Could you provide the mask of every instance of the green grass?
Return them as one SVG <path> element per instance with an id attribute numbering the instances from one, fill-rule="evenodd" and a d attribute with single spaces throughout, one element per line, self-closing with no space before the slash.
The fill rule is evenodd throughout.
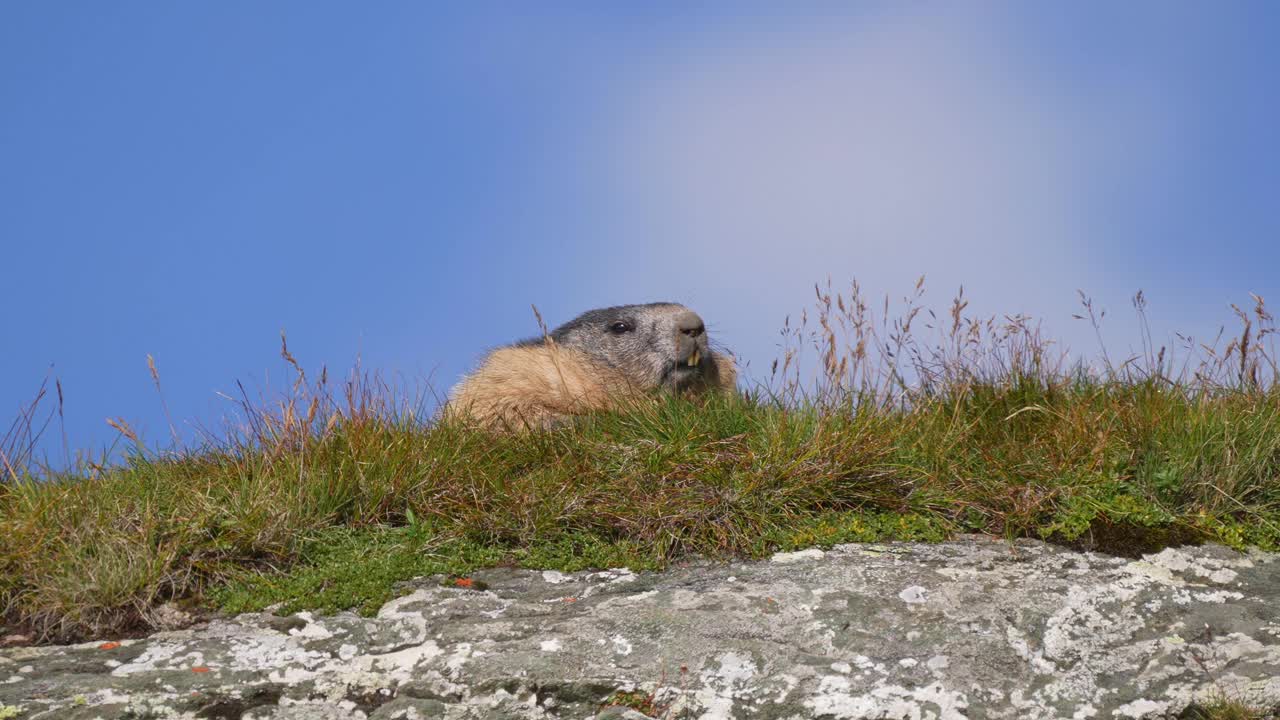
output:
<path id="1" fill-rule="evenodd" d="M 604 707 L 620 707 L 629 708 L 649 717 L 658 717 L 664 712 L 665 708 L 659 705 L 652 694 L 641 691 L 617 691 L 608 697 L 602 705 Z"/>
<path id="2" fill-rule="evenodd" d="M 609 543 L 592 536 L 567 536 L 526 548 L 506 548 L 422 531 L 414 527 L 379 527 L 358 529 L 334 528 L 319 532 L 299 553 L 300 560 L 288 573 L 241 572 L 209 591 L 208 600 L 226 612 L 248 612 L 278 605 L 281 613 L 311 610 L 330 613 L 350 608 L 368 616 L 397 594 L 397 583 L 421 576 L 441 575 L 459 579 L 478 569 L 503 565 L 520 565 L 569 571 L 627 566 L 637 569 L 652 569 L 661 566 L 623 543 Z"/>
<path id="3" fill-rule="evenodd" d="M 1186 720 L 1273 720 L 1280 717 L 1280 707 L 1269 710 L 1258 708 L 1234 700 L 1222 699 L 1203 705 L 1198 705 L 1190 708 L 1180 716 Z"/>
<path id="4" fill-rule="evenodd" d="M 1269 352 L 1270 318 L 1260 304 L 1238 339 L 1176 372 L 1163 348 L 1129 363 L 1062 367 L 1030 325 L 1020 319 L 1003 325 L 966 320 L 960 300 L 936 341 L 912 336 L 913 308 L 900 321 L 872 323 L 860 301 L 819 293 L 817 331 L 788 327 L 789 349 L 768 384 L 743 394 L 696 399 L 662 397 L 546 432 L 494 436 L 425 418 L 397 392 L 359 374 L 334 389 L 324 376 L 313 382 L 300 370 L 292 392 L 270 403 L 244 404 L 244 426 L 204 446 L 173 455 L 150 451 L 122 426 L 135 448 L 124 462 L 107 467 L 85 463 L 59 475 L 14 462 L 22 447 L 0 443 L 0 603 L 6 622 L 53 640 L 143 629 L 154 607 L 171 599 L 236 612 L 282 603 L 285 610 L 357 608 L 368 613 L 395 594 L 396 582 L 420 575 L 462 576 L 482 567 L 509 565 L 570 570 L 595 567 L 657 568 L 685 556 L 754 557 L 807 546 L 895 539 L 937 541 L 962 531 L 1046 539 L 1130 554 L 1200 539 L 1280 549 L 1280 394 Z M 808 366 L 794 348 L 816 351 Z"/>

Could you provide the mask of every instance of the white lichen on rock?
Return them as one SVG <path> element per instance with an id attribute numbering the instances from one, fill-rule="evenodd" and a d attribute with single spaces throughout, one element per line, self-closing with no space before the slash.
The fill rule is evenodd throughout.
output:
<path id="1" fill-rule="evenodd" d="M 62 647 L 17 647 L 0 650 L 0 704 L 53 718 L 85 706 L 106 720 L 128 717 L 193 718 L 209 707 L 226 707 L 258 720 L 297 718 L 574 718 L 591 716 L 617 690 L 640 693 L 685 718 L 965 718 L 978 706 L 989 717 L 1036 720 L 1160 717 L 1219 691 L 1261 705 L 1280 701 L 1280 565 L 1273 554 L 1241 555 L 1216 546 L 1168 550 L 1135 560 L 1077 553 L 1033 542 L 1008 544 L 973 539 L 935 545 L 846 546 L 789 554 L 777 562 L 695 565 L 658 574 L 613 570 L 566 574 L 499 569 L 475 573 L 488 589 L 463 591 L 428 578 L 370 618 L 300 614 L 288 619 L 251 614 L 126 642 L 108 651 L 93 643 Z M 32 677 L 40 679 L 43 695 L 30 701 Z"/>

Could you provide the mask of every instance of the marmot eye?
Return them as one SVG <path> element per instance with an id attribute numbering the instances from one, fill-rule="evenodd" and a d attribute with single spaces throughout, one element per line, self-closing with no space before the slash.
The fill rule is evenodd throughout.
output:
<path id="1" fill-rule="evenodd" d="M 634 330 L 631 324 L 624 321 L 618 321 L 611 324 L 609 327 L 610 332 L 617 334 L 622 334 Z"/>

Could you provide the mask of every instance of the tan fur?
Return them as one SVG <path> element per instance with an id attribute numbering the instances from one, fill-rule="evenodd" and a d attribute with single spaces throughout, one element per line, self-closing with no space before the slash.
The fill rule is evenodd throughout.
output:
<path id="1" fill-rule="evenodd" d="M 645 396 L 647 390 L 638 387 L 620 372 L 576 349 L 563 347 L 549 340 L 539 345 L 504 347 L 492 352 L 478 369 L 469 375 L 452 391 L 446 411 L 495 430 L 521 431 L 534 428 L 549 428 L 571 416 L 594 410 L 614 409 Z M 700 387 L 690 388 L 695 392 L 735 388 L 736 369 L 732 358 L 717 352 L 711 357 L 716 369 Z"/>

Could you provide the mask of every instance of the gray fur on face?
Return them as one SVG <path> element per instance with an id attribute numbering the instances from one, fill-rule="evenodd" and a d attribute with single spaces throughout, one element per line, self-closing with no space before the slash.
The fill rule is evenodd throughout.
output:
<path id="1" fill-rule="evenodd" d="M 700 382 L 715 381 L 716 370 L 704 323 L 698 315 L 683 305 L 671 302 L 619 306 L 590 310 L 551 331 L 548 336 L 559 345 L 579 350 L 604 363 L 621 371 L 639 387 L 681 390 Z M 519 344 L 530 345 L 543 342 L 543 338 L 532 338 Z"/>

